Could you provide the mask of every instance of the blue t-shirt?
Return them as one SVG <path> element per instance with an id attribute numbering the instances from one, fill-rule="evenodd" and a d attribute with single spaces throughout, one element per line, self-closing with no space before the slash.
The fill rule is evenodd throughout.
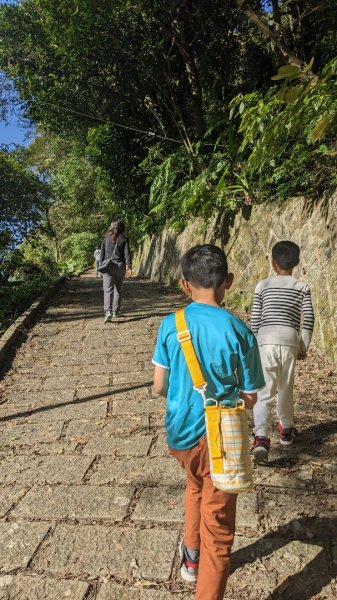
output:
<path id="1" fill-rule="evenodd" d="M 222 308 L 200 303 L 194 302 L 185 308 L 185 317 L 207 386 L 206 395 L 219 401 L 225 405 L 234 406 L 239 398 L 239 391 L 251 393 L 265 386 L 258 347 L 254 334 L 239 318 Z M 174 313 L 164 318 L 160 326 L 152 363 L 170 370 L 167 400 L 167 411 L 165 420 L 168 444 L 173 448 L 181 450 L 193 447 L 206 434 L 203 401 L 199 392 L 194 389 L 182 349 L 178 341 Z"/>

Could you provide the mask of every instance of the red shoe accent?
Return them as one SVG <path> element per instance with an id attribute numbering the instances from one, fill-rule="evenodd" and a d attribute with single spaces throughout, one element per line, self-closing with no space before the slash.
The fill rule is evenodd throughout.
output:
<path id="1" fill-rule="evenodd" d="M 193 563 L 187 560 L 184 561 L 185 566 L 189 568 L 198 569 L 198 563 Z"/>
<path id="2" fill-rule="evenodd" d="M 270 438 L 263 436 L 256 436 L 254 440 L 254 442 L 253 449 L 254 449 L 259 446 L 263 446 L 268 452 L 270 448 Z"/>
<path id="3" fill-rule="evenodd" d="M 279 433 L 280 439 L 281 444 L 286 445 L 292 445 L 299 432 L 294 426 L 287 428 L 283 428 L 280 422 L 277 423 L 277 428 Z"/>

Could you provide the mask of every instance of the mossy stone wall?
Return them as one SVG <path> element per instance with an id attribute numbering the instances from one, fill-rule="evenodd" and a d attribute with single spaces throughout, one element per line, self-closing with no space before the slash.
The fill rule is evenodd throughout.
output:
<path id="1" fill-rule="evenodd" d="M 327 201 L 323 201 L 309 208 L 306 198 L 294 198 L 281 205 L 270 203 L 246 209 L 231 219 L 217 216 L 207 226 L 200 218 L 193 221 L 179 234 L 169 229 L 164 230 L 161 235 L 146 239 L 136 259 L 139 274 L 157 281 L 171 284 L 178 281 L 180 275 L 179 262 L 180 256 L 189 248 L 198 243 L 215 243 L 223 248 L 227 255 L 230 269 L 235 277 L 233 286 L 227 297 L 227 304 L 249 312 L 254 290 L 257 280 L 271 275 L 270 257 L 272 245 L 282 239 L 292 240 L 301 246 L 301 263 L 294 272 L 295 276 L 308 282 L 312 292 L 316 321 L 313 344 L 337 363 L 337 192 Z"/>

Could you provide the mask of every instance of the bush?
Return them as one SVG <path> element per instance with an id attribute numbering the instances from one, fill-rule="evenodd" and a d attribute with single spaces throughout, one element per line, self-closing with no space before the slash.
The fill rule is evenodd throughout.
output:
<path id="1" fill-rule="evenodd" d="M 65 272 L 73 274 L 77 274 L 93 264 L 94 260 L 93 254 L 98 241 L 97 234 L 86 232 L 74 233 L 70 235 L 63 240 L 61 245 L 62 255 L 62 259 L 59 265 L 61 272 Z"/>
<path id="2" fill-rule="evenodd" d="M 35 232 L 35 235 L 30 235 L 20 246 L 20 251 L 22 255 L 22 263 L 15 273 L 20 279 L 22 275 L 25 280 L 29 276 L 39 275 L 49 277 L 57 277 L 58 273 L 58 270 L 55 258 L 55 250 L 52 239 L 45 234 L 40 232 Z"/>
<path id="3" fill-rule="evenodd" d="M 11 323 L 39 297 L 48 287 L 54 279 L 52 276 L 35 275 L 21 282 L 13 282 L 0 286 L 0 336 L 4 333 L 5 329 L 9 327 Z"/>
<path id="4" fill-rule="evenodd" d="M 327 197 L 336 188 L 337 78 L 337 56 L 327 63 L 318 76 L 313 77 L 308 74 L 310 64 L 302 69 L 289 65 L 281 67 L 272 80 L 279 82 L 268 89 L 237 95 L 224 110 L 224 115 L 211 125 L 205 135 L 205 141 L 192 144 L 189 152 L 184 146 L 166 155 L 159 142 L 149 153 L 147 158 L 141 163 L 140 168 L 146 175 L 150 190 L 150 211 L 149 232 L 153 234 L 153 224 L 163 228 L 168 221 L 172 227 L 180 228 L 185 226 L 191 216 L 202 216 L 206 218 L 218 211 L 226 212 L 235 211 L 246 205 L 274 200 L 285 201 L 288 197 L 304 195 L 311 201 L 321 197 Z"/>

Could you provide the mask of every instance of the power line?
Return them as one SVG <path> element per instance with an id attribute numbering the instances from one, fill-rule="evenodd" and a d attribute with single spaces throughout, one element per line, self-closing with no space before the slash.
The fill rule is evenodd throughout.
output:
<path id="1" fill-rule="evenodd" d="M 47 101 L 39 100 L 38 103 L 47 105 L 68 112 L 89 118 L 98 121 L 124 129 L 133 131 L 154 137 L 156 137 L 165 140 L 181 144 L 183 143 L 179 140 L 160 135 L 152 131 L 147 131 L 143 130 L 116 122 L 92 115 L 52 103 Z"/>

